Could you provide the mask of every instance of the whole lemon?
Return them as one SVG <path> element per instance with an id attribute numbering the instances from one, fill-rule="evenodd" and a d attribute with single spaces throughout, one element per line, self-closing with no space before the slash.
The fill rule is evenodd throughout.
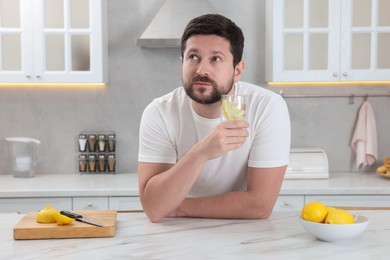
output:
<path id="1" fill-rule="evenodd" d="M 301 215 L 303 219 L 308 221 L 320 223 L 323 223 L 328 213 L 328 209 L 327 208 L 323 203 L 319 202 L 310 202 L 306 204 L 305 204 L 302 210 Z"/>
<path id="2" fill-rule="evenodd" d="M 337 209 L 329 212 L 325 220 L 325 223 L 328 224 L 353 224 L 355 223 L 353 215 L 347 211 L 342 209 Z"/>

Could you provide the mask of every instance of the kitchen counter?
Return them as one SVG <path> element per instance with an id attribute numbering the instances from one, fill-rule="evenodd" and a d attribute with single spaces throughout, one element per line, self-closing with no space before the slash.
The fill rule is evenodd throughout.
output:
<path id="1" fill-rule="evenodd" d="M 366 230 L 359 236 L 349 241 L 335 243 L 319 241 L 304 230 L 299 221 L 297 212 L 274 212 L 268 220 L 203 219 L 199 218 L 168 218 L 159 223 L 151 223 L 143 213 L 118 213 L 117 228 L 115 236 L 111 238 L 57 239 L 37 240 L 13 240 L 13 227 L 24 215 L 12 214 L 0 214 L 0 259 L 142 259 L 261 259 L 346 259 L 388 259 L 388 239 L 390 227 L 390 211 L 383 210 L 371 211 L 358 211 L 350 211 L 368 217 L 370 222 Z"/>
<path id="2" fill-rule="evenodd" d="M 0 198 L 37 197 L 48 197 L 85 196 L 138 196 L 138 185 L 137 174 L 132 173 L 108 174 L 73 174 L 38 174 L 32 178 L 15 178 L 11 175 L 0 175 Z M 375 173 L 365 173 L 361 172 L 349 173 L 331 173 L 329 179 L 294 180 L 284 180 L 280 195 L 358 195 L 390 195 L 390 178 L 386 178 Z"/>

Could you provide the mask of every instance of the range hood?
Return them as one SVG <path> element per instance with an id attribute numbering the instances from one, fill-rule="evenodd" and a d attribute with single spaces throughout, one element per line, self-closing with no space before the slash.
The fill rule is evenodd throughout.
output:
<path id="1" fill-rule="evenodd" d="M 167 0 L 163 5 L 139 39 L 137 39 L 137 45 L 142 47 L 157 48 L 175 48 L 180 47 L 180 40 L 185 27 L 190 20 L 200 15 L 211 13 L 216 13 L 214 9 L 208 1 L 209 0 Z"/>

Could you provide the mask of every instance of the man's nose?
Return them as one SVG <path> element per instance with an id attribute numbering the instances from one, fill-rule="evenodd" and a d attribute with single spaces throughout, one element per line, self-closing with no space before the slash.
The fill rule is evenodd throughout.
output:
<path id="1" fill-rule="evenodd" d="M 198 75 L 204 76 L 205 75 L 209 75 L 210 73 L 210 66 L 208 62 L 203 60 L 204 61 L 201 61 L 198 65 L 197 71 L 196 71 Z"/>

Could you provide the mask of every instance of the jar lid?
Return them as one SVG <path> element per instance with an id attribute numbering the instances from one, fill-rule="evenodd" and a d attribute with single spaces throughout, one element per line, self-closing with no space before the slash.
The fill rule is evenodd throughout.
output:
<path id="1" fill-rule="evenodd" d="M 97 157 L 100 159 L 105 159 L 107 157 L 103 154 L 101 154 Z"/>
<path id="2" fill-rule="evenodd" d="M 96 138 L 96 135 L 95 134 L 91 134 L 87 137 L 89 138 L 93 138 L 91 139 Z"/>
<path id="3" fill-rule="evenodd" d="M 110 139 L 115 139 L 115 134 L 109 134 L 108 137 Z"/>
<path id="4" fill-rule="evenodd" d="M 88 137 L 84 134 L 80 134 L 79 137 L 81 139 L 85 139 Z"/>
<path id="5" fill-rule="evenodd" d="M 87 157 L 90 159 L 96 159 L 96 155 L 92 154 L 91 154 Z"/>
<path id="6" fill-rule="evenodd" d="M 85 159 L 88 157 L 84 154 L 80 154 L 79 157 L 79 159 Z"/>
<path id="7" fill-rule="evenodd" d="M 115 155 L 113 154 L 109 154 L 108 157 L 110 159 L 114 159 L 115 157 Z"/>
<path id="8" fill-rule="evenodd" d="M 103 134 L 99 134 L 98 137 L 98 139 L 105 139 L 106 137 L 107 136 Z"/>

